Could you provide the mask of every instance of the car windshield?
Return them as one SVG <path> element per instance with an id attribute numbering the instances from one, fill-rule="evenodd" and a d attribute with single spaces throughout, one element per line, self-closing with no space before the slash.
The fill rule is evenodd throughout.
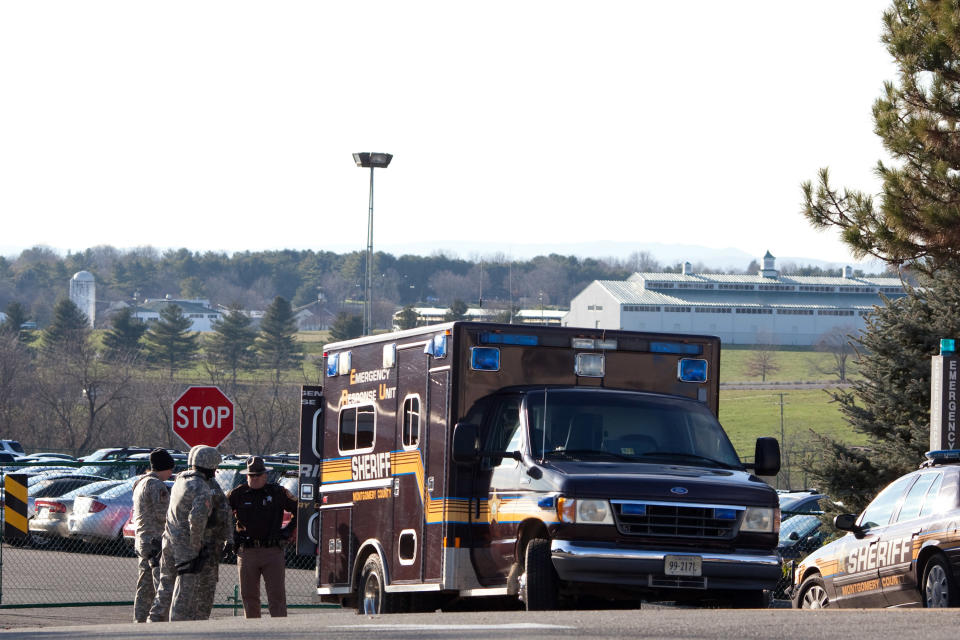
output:
<path id="1" fill-rule="evenodd" d="M 782 521 L 780 532 L 780 544 L 792 542 L 791 541 L 791 534 L 795 533 L 797 537 L 792 540 L 801 540 L 814 532 L 820 525 L 820 521 L 818 517 L 813 515 L 801 515 Z"/>
<path id="2" fill-rule="evenodd" d="M 534 457 L 626 460 L 634 462 L 661 462 L 736 469 L 743 468 L 734 448 L 717 420 L 705 405 L 689 400 L 636 393 L 597 391 L 546 390 L 532 392 L 527 395 L 525 408 L 530 432 L 531 450 Z"/>
<path id="3" fill-rule="evenodd" d="M 80 495 L 92 495 L 100 491 L 102 491 L 119 483 L 119 481 L 113 480 L 105 480 L 91 483 L 77 488 L 59 497 L 70 499 L 78 497 Z"/>

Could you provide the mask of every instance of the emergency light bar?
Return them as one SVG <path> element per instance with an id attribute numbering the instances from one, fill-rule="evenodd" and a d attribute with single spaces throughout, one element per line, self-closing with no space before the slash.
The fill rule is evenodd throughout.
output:
<path id="1" fill-rule="evenodd" d="M 534 335 L 516 334 L 509 334 L 485 332 L 480 334 L 479 341 L 482 344 L 498 344 L 528 346 L 536 346 L 538 343 L 538 337 Z"/>
<path id="2" fill-rule="evenodd" d="M 326 377 L 334 377 L 338 375 L 338 363 L 339 353 L 335 354 L 330 354 L 327 356 L 326 371 Z"/>
<path id="3" fill-rule="evenodd" d="M 649 346 L 649 351 L 655 353 L 679 354 L 684 355 L 698 355 L 702 354 L 702 345 L 698 344 L 689 344 L 669 342 L 651 342 Z"/>
<path id="4" fill-rule="evenodd" d="M 617 350 L 617 341 L 613 339 L 605 339 L 579 338 L 575 337 L 571 339 L 571 348 L 578 349 Z"/>

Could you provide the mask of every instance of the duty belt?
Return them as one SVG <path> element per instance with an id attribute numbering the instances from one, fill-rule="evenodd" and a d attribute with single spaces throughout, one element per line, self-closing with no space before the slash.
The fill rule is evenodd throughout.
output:
<path id="1" fill-rule="evenodd" d="M 282 542 L 278 540 L 270 540 L 266 541 L 256 540 L 248 540 L 242 542 L 239 546 L 246 548 L 261 548 L 278 547 L 282 545 Z"/>

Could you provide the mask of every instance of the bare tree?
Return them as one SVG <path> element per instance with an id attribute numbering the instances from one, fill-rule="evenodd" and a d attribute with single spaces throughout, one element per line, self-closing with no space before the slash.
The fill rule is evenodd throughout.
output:
<path id="1" fill-rule="evenodd" d="M 776 373 L 781 368 L 776 359 L 776 352 L 769 335 L 763 332 L 758 332 L 757 337 L 757 343 L 754 347 L 750 355 L 744 360 L 744 370 L 746 375 L 750 377 L 760 377 L 762 382 L 765 382 L 768 374 Z"/>
<path id="2" fill-rule="evenodd" d="M 22 438 L 26 433 L 22 432 L 27 422 L 24 418 L 24 414 L 30 403 L 30 397 L 33 386 L 30 381 L 34 375 L 33 363 L 27 348 L 18 338 L 18 332 L 0 332 L 0 432 L 11 438 Z"/>
<path id="3" fill-rule="evenodd" d="M 855 354 L 855 350 L 852 341 L 856 328 L 850 325 L 846 325 L 833 328 L 821 335 L 815 345 L 816 351 L 830 354 L 832 356 L 829 365 L 820 362 L 814 363 L 814 370 L 818 373 L 829 375 L 836 375 L 841 383 L 847 382 L 848 362 L 849 358 Z"/>

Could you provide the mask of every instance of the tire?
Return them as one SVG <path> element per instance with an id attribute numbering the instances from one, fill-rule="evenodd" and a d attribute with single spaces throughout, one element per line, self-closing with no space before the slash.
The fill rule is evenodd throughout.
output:
<path id="1" fill-rule="evenodd" d="M 946 557 L 940 553 L 931 557 L 924 567 L 923 577 L 920 592 L 924 607 L 933 608 L 956 607 L 960 598 L 955 580 Z"/>
<path id="2" fill-rule="evenodd" d="M 520 596 L 524 603 L 527 611 L 557 610 L 559 606 L 559 579 L 553 566 L 552 562 L 549 539 L 535 538 L 528 543 L 525 552 L 525 570 L 520 579 Z"/>
<path id="3" fill-rule="evenodd" d="M 361 571 L 357 589 L 357 613 L 374 615 L 403 612 L 402 597 L 396 594 L 388 594 L 385 589 L 386 584 L 385 573 L 378 554 L 373 552 L 366 560 Z"/>
<path id="4" fill-rule="evenodd" d="M 822 579 L 818 574 L 805 579 L 801 585 L 797 602 L 797 608 L 806 609 L 821 609 L 830 607 L 830 602 Z"/>

